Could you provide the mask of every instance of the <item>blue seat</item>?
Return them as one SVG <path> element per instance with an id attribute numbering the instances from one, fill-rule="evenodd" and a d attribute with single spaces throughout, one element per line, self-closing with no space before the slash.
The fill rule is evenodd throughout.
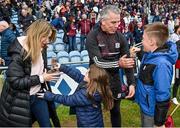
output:
<path id="1" fill-rule="evenodd" d="M 53 51 L 54 49 L 54 48 L 53 44 L 48 44 L 47 47 L 47 51 Z"/>
<path id="2" fill-rule="evenodd" d="M 47 58 L 49 58 L 56 57 L 56 53 L 52 51 L 47 51 Z"/>
<path id="3" fill-rule="evenodd" d="M 65 51 L 65 44 L 63 43 L 56 43 L 54 44 L 55 52 L 64 51 Z"/>
<path id="4" fill-rule="evenodd" d="M 62 39 L 64 35 L 64 33 L 57 33 L 57 38 L 58 38 Z"/>
<path id="5" fill-rule="evenodd" d="M 64 43 L 62 39 L 62 38 L 57 37 L 55 43 L 54 41 L 55 44 L 60 43 Z"/>
<path id="6" fill-rule="evenodd" d="M 82 61 L 86 61 L 87 62 L 88 61 L 89 63 L 89 58 L 88 51 L 87 50 L 83 50 L 82 52 L 81 50 L 81 55 Z"/>
<path id="7" fill-rule="evenodd" d="M 57 56 L 58 62 L 62 64 L 62 63 L 66 63 L 69 62 L 69 54 L 65 51 L 59 51 L 57 54 Z"/>
<path id="8" fill-rule="evenodd" d="M 51 66 L 51 62 L 52 58 L 57 58 L 56 55 L 56 53 L 52 51 L 47 51 L 47 65 L 50 66 Z"/>
<path id="9" fill-rule="evenodd" d="M 70 61 L 73 62 L 77 62 L 81 61 L 81 55 L 79 51 L 72 51 L 69 53 Z"/>

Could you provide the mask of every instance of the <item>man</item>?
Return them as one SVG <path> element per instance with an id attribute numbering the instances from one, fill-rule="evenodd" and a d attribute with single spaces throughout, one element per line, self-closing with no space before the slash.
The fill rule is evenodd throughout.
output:
<path id="1" fill-rule="evenodd" d="M 141 62 L 140 71 L 138 75 L 137 82 L 136 94 L 135 98 L 137 103 L 139 104 L 141 112 L 141 117 L 142 127 L 154 127 L 154 125 L 160 127 L 164 127 L 164 123 L 166 119 L 166 116 L 168 111 L 171 94 L 170 89 L 171 91 L 171 85 L 173 74 L 173 66 L 177 60 L 178 54 L 176 46 L 176 44 L 172 42 L 167 42 L 168 38 L 169 35 L 167 26 L 162 23 L 158 22 L 151 24 L 145 26 L 143 37 L 143 41 L 142 42 L 144 54 Z"/>
<path id="2" fill-rule="evenodd" d="M 93 30 L 88 34 L 87 38 L 86 47 L 88 51 L 90 59 L 90 65 L 94 63 L 98 66 L 107 69 L 105 70 L 109 73 L 110 79 L 110 86 L 113 93 L 114 99 L 114 106 L 112 110 L 110 111 L 111 115 L 111 119 L 112 127 L 121 127 L 120 103 L 121 95 L 121 83 L 119 75 L 119 68 L 125 68 L 125 73 L 127 77 L 127 82 L 129 86 L 129 94 L 124 98 L 130 98 L 134 95 L 135 91 L 135 82 L 133 69 L 134 63 L 134 59 L 132 58 L 127 58 L 128 54 L 129 56 L 128 44 L 124 37 L 123 37 L 121 33 L 117 32 L 118 24 L 119 26 L 120 16 L 120 11 L 118 7 L 112 5 L 108 5 L 104 7 L 100 13 L 100 17 L 99 25 L 95 26 Z"/>
<path id="3" fill-rule="evenodd" d="M 1 58 L 5 60 L 5 65 L 8 65 L 10 61 L 10 59 L 7 54 L 7 50 L 9 45 L 13 42 L 16 37 L 12 30 L 9 28 L 9 24 L 5 21 L 4 20 L 0 21 L 0 29 L 1 41 L 0 56 Z"/>
<path id="4" fill-rule="evenodd" d="M 91 23 L 89 19 L 87 19 L 87 15 L 86 14 L 82 14 L 82 19 L 79 21 L 78 26 L 78 30 L 79 30 L 81 34 L 80 35 L 80 40 L 81 44 L 80 51 L 83 51 L 85 46 L 85 41 L 87 37 L 87 35 L 90 31 L 91 27 Z"/>

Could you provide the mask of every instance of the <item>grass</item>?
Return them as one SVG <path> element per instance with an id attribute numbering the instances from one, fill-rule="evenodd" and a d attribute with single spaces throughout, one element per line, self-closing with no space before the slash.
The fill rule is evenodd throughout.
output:
<path id="1" fill-rule="evenodd" d="M 139 108 L 137 104 L 131 101 L 127 100 L 122 100 L 121 104 L 121 108 L 122 126 L 125 127 L 140 127 L 140 115 Z M 57 108 L 57 112 L 61 123 L 61 126 L 66 127 L 75 127 L 76 125 L 76 116 L 74 115 L 69 115 L 69 107 L 61 105 Z M 174 122 L 176 127 L 180 127 L 180 107 L 174 114 L 173 116 Z M 108 111 L 103 111 L 105 127 L 111 127 L 110 119 L 110 115 Z M 171 105 L 170 111 L 169 111 L 170 113 L 175 106 L 175 105 Z M 38 126 L 36 122 L 33 126 Z"/>

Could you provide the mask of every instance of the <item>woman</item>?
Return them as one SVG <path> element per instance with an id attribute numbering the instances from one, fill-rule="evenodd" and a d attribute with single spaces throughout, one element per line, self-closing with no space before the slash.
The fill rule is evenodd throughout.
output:
<path id="1" fill-rule="evenodd" d="M 68 96 L 56 94 L 54 94 L 48 91 L 44 94 L 45 93 L 38 93 L 39 97 L 44 98 L 49 101 L 53 101 L 66 105 L 73 107 L 75 107 L 77 120 L 77 126 L 80 127 L 104 127 L 102 111 L 101 106 L 101 102 L 102 102 L 105 109 L 108 110 L 112 109 L 114 103 L 113 102 L 113 98 L 111 90 L 109 84 L 109 77 L 107 73 L 104 69 L 98 67 L 94 64 L 92 65 L 91 65 L 85 76 L 81 74 L 81 72 L 77 69 L 63 65 L 60 66 L 59 71 L 63 72 L 69 76 L 77 82 L 80 83 L 74 94 Z"/>
<path id="2" fill-rule="evenodd" d="M 38 20 L 31 24 L 27 31 L 27 36 L 20 37 L 16 39 L 10 46 L 8 50 L 8 53 L 11 58 L 11 61 L 8 67 L 7 74 L 7 78 L 4 85 L 1 96 L 0 103 L 0 126 L 8 126 L 8 127 L 12 126 L 21 127 L 19 126 L 28 127 L 32 127 L 32 115 L 36 119 L 41 127 L 50 127 L 51 125 L 49 119 L 49 114 L 47 102 L 44 100 L 37 98 L 36 93 L 41 91 L 45 89 L 50 90 L 46 85 L 46 81 L 56 80 L 57 73 L 47 74 L 44 68 L 44 62 L 43 58 L 42 51 L 46 46 L 49 42 L 53 42 L 55 39 L 56 32 L 51 25 L 47 22 L 43 20 Z M 45 116 L 47 118 L 41 118 Z"/>

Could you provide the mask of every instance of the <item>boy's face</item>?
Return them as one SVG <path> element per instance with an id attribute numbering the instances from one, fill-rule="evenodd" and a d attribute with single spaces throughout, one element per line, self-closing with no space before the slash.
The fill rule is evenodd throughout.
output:
<path id="1" fill-rule="evenodd" d="M 148 36 L 146 32 L 144 32 L 142 41 L 143 49 L 146 53 L 147 52 L 152 51 L 152 41 Z"/>

